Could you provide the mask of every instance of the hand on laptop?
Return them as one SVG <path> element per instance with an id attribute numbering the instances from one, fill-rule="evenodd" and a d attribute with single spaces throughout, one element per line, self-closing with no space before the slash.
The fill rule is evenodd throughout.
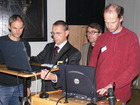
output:
<path id="1" fill-rule="evenodd" d="M 103 94 L 107 95 L 108 91 L 109 88 L 113 88 L 113 86 L 114 85 L 110 84 L 105 87 L 101 89 L 99 89 L 96 91 L 100 94 L 105 95 Z"/>
<path id="2" fill-rule="evenodd" d="M 45 80 L 52 80 L 53 81 L 54 80 L 55 81 L 57 77 L 57 75 L 50 72 L 48 71 L 50 70 L 44 69 L 42 70 L 41 71 L 41 78 Z"/>

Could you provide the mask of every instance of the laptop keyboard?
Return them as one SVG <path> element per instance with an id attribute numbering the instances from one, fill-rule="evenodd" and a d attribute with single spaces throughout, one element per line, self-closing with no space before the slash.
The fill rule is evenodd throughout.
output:
<path id="1" fill-rule="evenodd" d="M 71 93 L 67 93 L 68 95 L 68 97 L 80 99 L 78 100 L 86 100 L 91 101 L 91 97 L 90 97 L 83 95 Z M 104 95 L 101 95 L 97 93 L 96 96 L 97 98 L 94 97 L 92 100 L 94 102 L 95 102 L 106 99 L 108 97 Z M 65 92 L 63 92 L 63 95 L 65 95 Z"/>

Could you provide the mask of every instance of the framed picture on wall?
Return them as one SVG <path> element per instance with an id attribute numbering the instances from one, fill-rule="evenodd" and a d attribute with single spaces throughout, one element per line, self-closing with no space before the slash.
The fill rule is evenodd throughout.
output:
<path id="1" fill-rule="evenodd" d="M 25 22 L 25 28 L 23 33 L 22 38 L 26 39 L 28 41 L 47 41 L 47 0 L 1 0 L 0 3 L 0 32 L 0 36 L 8 35 L 9 34 L 8 25 L 8 20 L 11 15 L 16 14 L 20 15 L 23 19 Z"/>

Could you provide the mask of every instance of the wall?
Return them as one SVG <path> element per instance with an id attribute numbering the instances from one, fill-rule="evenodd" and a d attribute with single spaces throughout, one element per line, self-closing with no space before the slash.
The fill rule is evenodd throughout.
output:
<path id="1" fill-rule="evenodd" d="M 30 42 L 31 48 L 31 52 L 32 50 L 31 55 L 33 56 L 37 55 L 39 52 L 43 50 L 44 46 L 48 43 L 52 41 L 51 35 L 50 35 L 52 24 L 57 20 L 65 20 L 65 0 L 47 0 L 47 18 L 46 16 L 47 20 L 47 32 L 48 30 L 47 35 L 48 41 L 44 42 Z M 36 91 L 36 83 L 35 81 L 32 81 L 31 87 L 31 91 L 34 92 Z M 40 91 L 41 84 L 40 79 L 39 79 L 37 83 L 38 83 L 38 88 L 37 90 Z"/>
<path id="2" fill-rule="evenodd" d="M 136 33 L 139 39 L 140 42 L 140 19 L 139 21 L 140 17 L 140 13 L 139 15 L 140 8 L 139 3 L 140 5 L 140 0 L 106 0 L 106 5 L 109 5 L 107 4 L 112 3 L 120 5 L 124 7 L 124 18 L 123 25 L 129 29 Z"/>
<path id="3" fill-rule="evenodd" d="M 50 35 L 52 24 L 57 20 L 65 20 L 65 0 L 47 0 L 47 18 L 46 16 L 47 20 L 47 32 L 48 30 L 47 35 L 48 41 L 44 42 L 30 42 L 31 48 L 32 53 L 31 51 L 32 56 L 35 55 L 37 55 L 42 49 L 43 51 L 43 49 L 46 44 L 47 43 L 52 41 L 51 35 Z"/>

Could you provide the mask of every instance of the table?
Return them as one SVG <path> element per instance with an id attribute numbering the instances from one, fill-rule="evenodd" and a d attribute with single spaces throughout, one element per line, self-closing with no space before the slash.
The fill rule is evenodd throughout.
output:
<path id="1" fill-rule="evenodd" d="M 39 95 L 40 94 L 35 95 L 31 97 L 32 105 L 56 105 L 56 103 L 58 100 L 59 99 L 62 97 L 62 91 L 59 90 L 59 91 L 46 92 L 49 94 L 49 98 L 45 99 L 40 98 Z M 80 100 L 73 98 L 68 99 L 68 103 L 64 103 L 64 99 L 65 101 L 64 97 L 58 104 L 59 105 L 86 105 L 90 102 L 88 101 Z M 107 99 L 105 100 L 103 100 L 95 103 L 98 105 L 109 105 L 109 103 Z M 122 102 L 119 100 L 117 100 L 115 104 L 116 105 L 122 105 Z"/>
<path id="2" fill-rule="evenodd" d="M 22 73 L 21 72 L 19 73 L 18 71 L 8 70 L 5 65 L 0 65 L 0 72 L 5 73 L 11 75 L 13 75 L 17 76 L 18 74 L 18 76 L 23 78 L 23 96 L 25 99 L 26 101 L 27 99 L 27 78 L 33 77 L 34 75 L 34 74 Z M 38 72 L 40 73 L 35 73 L 36 75 L 40 75 L 42 73 Z M 51 70 L 54 71 L 55 71 L 59 69 L 57 68 L 55 69 Z M 39 65 L 41 64 L 37 64 L 35 63 L 32 65 Z"/>

